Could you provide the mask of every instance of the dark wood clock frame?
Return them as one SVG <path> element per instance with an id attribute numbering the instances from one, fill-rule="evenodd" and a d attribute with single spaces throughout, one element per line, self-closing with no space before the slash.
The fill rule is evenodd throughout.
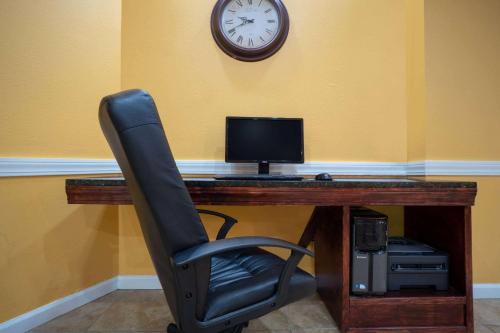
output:
<path id="1" fill-rule="evenodd" d="M 275 39 L 267 45 L 263 47 L 251 50 L 241 48 L 228 41 L 225 37 L 222 31 L 222 18 L 223 10 L 230 0 L 218 0 L 213 9 L 211 19 L 211 29 L 213 37 L 220 48 L 228 55 L 233 58 L 241 61 L 250 62 L 260 61 L 272 56 L 281 49 L 287 38 L 289 30 L 289 16 L 286 8 L 281 0 L 269 0 L 275 7 L 278 13 L 279 21 L 278 33 Z"/>

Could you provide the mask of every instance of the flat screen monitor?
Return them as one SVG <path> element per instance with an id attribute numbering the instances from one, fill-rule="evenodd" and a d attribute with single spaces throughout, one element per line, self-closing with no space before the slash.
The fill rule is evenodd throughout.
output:
<path id="1" fill-rule="evenodd" d="M 304 155 L 303 119 L 297 118 L 273 118 L 251 117 L 226 117 L 226 152 L 225 156 L 226 162 L 235 163 L 259 163 L 259 173 L 269 173 L 269 163 L 304 163 Z"/>

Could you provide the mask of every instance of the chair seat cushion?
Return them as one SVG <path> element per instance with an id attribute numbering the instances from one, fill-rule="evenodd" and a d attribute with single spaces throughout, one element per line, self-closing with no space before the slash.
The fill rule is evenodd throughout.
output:
<path id="1" fill-rule="evenodd" d="M 271 297 L 275 293 L 280 275 L 286 261 L 264 250 L 256 248 L 233 251 L 212 257 L 211 266 L 211 272 L 207 302 L 204 320 L 209 320 L 222 315 L 259 302 Z M 289 303 L 314 294 L 316 290 L 316 283 L 315 278 L 298 267 L 292 276 L 286 302 Z"/>

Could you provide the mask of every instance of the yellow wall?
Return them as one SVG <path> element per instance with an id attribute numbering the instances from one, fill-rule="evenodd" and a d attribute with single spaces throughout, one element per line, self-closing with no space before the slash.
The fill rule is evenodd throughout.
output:
<path id="1" fill-rule="evenodd" d="M 306 160 L 389 161 L 406 161 L 406 66 L 405 3 L 398 0 L 386 0 L 378 2 L 315 0 L 315 7 L 302 0 L 288 0 L 286 4 L 292 21 L 288 41 L 276 56 L 260 63 L 244 63 L 233 60 L 221 52 L 214 42 L 209 27 L 210 12 L 214 2 L 197 0 L 140 2 L 132 0 L 124 0 L 123 6 L 122 53 L 122 88 L 142 87 L 152 93 L 158 105 L 175 156 L 179 159 L 224 159 L 224 120 L 226 115 L 251 115 L 303 117 L 305 122 L 305 142 Z M 234 230 L 235 235 L 269 235 L 297 241 L 313 207 L 261 207 L 243 208 L 217 207 L 217 209 L 234 215 L 241 221 Z M 120 274 L 149 274 L 153 271 L 134 212 L 130 207 L 120 207 Z M 303 265 L 311 271 L 312 262 L 305 261 Z"/>
<path id="2" fill-rule="evenodd" d="M 473 263 L 473 277 L 474 283 L 499 283 L 500 279 L 500 266 L 497 261 L 500 255 L 500 229 L 498 225 L 498 207 L 500 207 L 500 177 L 475 177 L 455 176 L 451 177 L 439 176 L 427 177 L 428 180 L 447 180 L 470 181 L 477 182 L 478 186 L 478 193 L 476 199 L 476 204 L 472 209 L 472 241 Z"/>
<path id="3" fill-rule="evenodd" d="M 406 27 L 407 61 L 407 132 L 407 161 L 421 161 L 426 159 L 426 120 L 427 116 L 426 103 L 425 53 L 424 0 L 406 0 L 406 13 L 407 23 Z"/>
<path id="4" fill-rule="evenodd" d="M 0 157 L 110 157 L 109 151 L 98 128 L 97 108 L 101 95 L 120 90 L 121 1 L 79 0 L 34 1 L 22 0 L 1 0 L 0 8 Z M 116 207 L 67 205 L 64 190 L 64 177 L 0 178 L 0 322 L 11 318 L 112 277 L 118 273 L 118 212 Z"/>
<path id="5" fill-rule="evenodd" d="M 123 0 L 122 88 L 141 87 L 151 92 L 157 103 L 176 158 L 181 159 L 224 160 L 224 120 L 226 115 L 255 115 L 303 117 L 305 122 L 305 158 L 310 161 L 406 161 L 406 63 L 405 2 L 398 0 L 363 1 L 359 0 L 314 0 L 314 6 L 303 0 L 286 0 L 291 22 L 290 35 L 282 50 L 272 58 L 256 63 L 242 63 L 229 58 L 215 45 L 210 30 L 210 15 L 214 1 L 185 0 L 181 1 L 152 0 L 148 1 Z"/>
<path id="6" fill-rule="evenodd" d="M 254 235 L 274 237 L 297 243 L 305 227 L 314 208 L 310 206 L 288 206 L 246 207 L 202 206 L 201 208 L 216 210 L 236 218 L 238 222 L 232 229 L 228 237 Z M 125 275 L 155 274 L 140 228 L 133 206 L 119 206 L 120 224 L 119 251 L 120 255 L 119 268 L 120 274 Z M 373 208 L 388 215 L 391 220 L 389 231 L 391 235 L 402 235 L 403 210 L 399 207 L 382 207 L 378 206 Z M 221 225 L 221 219 L 201 215 L 211 240 L 214 239 Z M 301 262 L 300 266 L 310 272 L 314 273 L 314 261 L 306 256 Z M 267 249 L 286 258 L 289 254 L 289 250 Z"/>
<path id="7" fill-rule="evenodd" d="M 111 158 L 105 141 L 96 122 L 96 111 L 100 98 L 105 94 L 120 90 L 121 1 L 117 0 L 55 0 L 51 1 L 1 0 L 0 5 L 0 102 L 0 157 L 72 157 Z"/>
<path id="8" fill-rule="evenodd" d="M 500 177 L 455 177 L 452 179 L 461 179 L 474 181 L 478 182 L 478 194 L 476 204 L 472 210 L 472 235 L 473 267 L 473 279 L 475 283 L 499 283 L 500 279 L 500 267 L 499 263 L 500 251 L 500 232 L 498 214 L 498 209 L 500 206 Z"/>
<path id="9" fill-rule="evenodd" d="M 259 235 L 279 238 L 297 242 L 313 208 L 313 207 L 212 207 L 206 206 L 201 208 L 214 209 L 234 217 L 239 221 L 232 229 L 229 236 L 247 235 Z M 134 210 L 131 206 L 120 206 L 120 214 L 120 274 L 154 274 L 154 269 L 150 260 Z M 216 234 L 221 224 L 221 220 L 216 218 L 202 216 L 211 239 L 215 239 Z M 305 259 L 301 265 L 310 271 L 313 265 L 311 260 Z M 287 251 L 274 251 L 279 254 L 287 255 Z"/>
<path id="10" fill-rule="evenodd" d="M 64 190 L 64 176 L 58 177 L 38 177 L 0 178 L 0 322 L 6 320 L 117 275 L 118 269 L 118 208 L 111 206 L 67 205 Z"/>
<path id="11" fill-rule="evenodd" d="M 223 159 L 224 143 L 223 125 L 225 115 L 304 116 L 306 132 L 306 159 L 310 161 L 377 161 L 402 162 L 425 159 L 500 159 L 498 126 L 500 119 L 498 92 L 499 83 L 500 26 L 494 15 L 500 10 L 497 0 L 377 0 L 314 0 L 315 6 L 304 0 L 286 0 L 292 23 L 289 38 L 281 51 L 273 57 L 257 64 L 233 61 L 218 49 L 210 34 L 209 15 L 214 1 L 56 0 L 52 1 L 0 0 L 0 157 L 49 157 L 110 158 L 111 154 L 100 132 L 96 115 L 101 96 L 126 88 L 138 87 L 148 89 L 156 98 L 176 159 Z M 0 178 L 0 254 L 0 318 L 0 322 L 118 274 L 154 274 L 132 207 L 67 206 L 63 189 L 65 177 Z M 500 253 L 496 240 L 500 231 L 494 216 L 500 194 L 500 177 L 453 178 L 479 181 L 478 205 L 473 210 L 474 271 L 476 283 L 500 282 L 500 269 L 487 258 Z M 313 207 L 217 207 L 241 220 L 231 235 L 269 235 L 296 241 Z M 391 216 L 391 234 L 402 234 L 401 208 L 377 207 Z M 206 222 L 212 236 L 220 224 L 214 219 Z M 302 266 L 310 270 L 313 262 L 307 260 Z"/>
<path id="12" fill-rule="evenodd" d="M 500 0 L 427 0 L 425 4 L 425 36 L 427 92 L 428 100 L 427 137 L 427 159 L 492 160 L 500 160 L 500 75 Z"/>
<path id="13" fill-rule="evenodd" d="M 500 10 L 500 2 L 495 0 L 426 0 L 425 5 L 425 74 L 427 102 L 425 116 L 426 160 L 500 160 L 500 66 L 500 21 L 498 17 Z M 498 223 L 497 211 L 500 206 L 500 177 L 432 177 L 436 179 L 460 179 L 478 182 L 477 204 L 473 209 L 473 251 L 474 283 L 498 283 L 500 279 L 500 267 L 496 259 L 500 254 L 500 230 Z"/>
<path id="14" fill-rule="evenodd" d="M 492 1 L 461 1 L 457 7 L 454 1 L 431 0 L 381 1 L 370 3 L 358 1 L 318 1 L 320 15 L 311 15 L 309 5 L 300 1 L 286 1 L 293 22 L 290 38 L 278 55 L 262 63 L 247 64 L 234 61 L 220 52 L 211 38 L 205 13 L 210 11 L 211 3 L 194 6 L 189 2 L 150 2 L 145 6 L 132 0 L 124 0 L 123 5 L 122 83 L 125 88 L 144 87 L 154 93 L 177 159 L 223 159 L 223 119 L 226 114 L 246 115 L 250 114 L 305 116 L 307 160 L 373 160 L 410 161 L 431 159 L 494 159 L 499 146 L 489 143 L 492 133 L 459 133 L 461 123 L 479 129 L 498 126 L 500 115 L 492 90 L 499 86 L 495 82 L 500 76 L 484 75 L 479 79 L 491 83 L 491 87 L 473 86 L 468 71 L 477 48 L 483 50 L 483 67 L 499 68 L 494 58 L 500 32 L 488 11 Z M 236 234 L 273 234 L 296 242 L 312 207 L 276 208 L 216 208 L 239 217 L 241 223 L 235 230 Z M 153 272 L 136 218 L 131 208 L 123 206 L 120 210 L 120 274 L 148 274 Z M 492 177 L 479 177 L 482 194 L 474 211 L 474 241 L 479 245 L 494 221 L 492 207 L 497 203 L 499 183 Z M 500 274 L 480 259 L 481 249 L 499 253 L 500 247 L 494 244 L 482 247 L 475 245 L 475 282 L 493 282 L 500 279 Z M 481 38 L 463 40 L 463 30 L 454 30 L 460 21 L 454 16 L 465 15 L 470 5 L 475 11 L 476 17 L 466 23 L 480 30 L 494 29 L 486 34 L 493 49 L 486 50 L 489 46 L 481 42 Z M 480 107 L 476 113 L 462 107 L 464 120 L 454 114 L 454 108 L 461 100 L 455 91 L 455 101 L 450 98 L 448 86 L 470 85 L 477 99 L 466 99 L 466 104 L 479 103 Z M 389 209 L 394 234 L 402 234 L 401 209 Z M 459 58 L 451 53 L 461 41 L 466 43 L 467 55 Z M 452 78 L 444 78 L 436 74 L 443 71 L 459 73 Z M 476 143 L 488 154 L 466 154 L 476 151 Z M 460 155 L 452 155 L 457 146 L 461 149 Z M 273 221 L 273 230 L 269 229 L 268 221 Z M 368 135 L 374 129 L 379 135 Z M 332 139 L 345 144 L 335 145 Z M 330 38 L 321 37 L 327 31 Z M 310 269 L 311 261 L 303 266 Z M 442 136 L 434 135 L 441 130 Z M 434 154 L 441 146 L 439 155 Z M 427 93 L 430 101 L 427 107 Z"/>

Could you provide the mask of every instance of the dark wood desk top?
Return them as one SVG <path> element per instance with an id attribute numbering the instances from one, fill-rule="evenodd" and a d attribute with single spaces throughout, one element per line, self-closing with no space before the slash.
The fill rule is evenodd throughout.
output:
<path id="1" fill-rule="evenodd" d="M 185 182 L 188 187 L 281 187 L 304 188 L 371 188 L 393 188 L 397 187 L 412 188 L 476 188 L 476 182 L 438 181 L 427 181 L 418 179 L 406 178 L 336 178 L 332 181 L 317 181 L 311 178 L 305 178 L 304 180 L 296 181 L 248 180 L 217 180 L 210 177 L 204 178 L 184 178 Z M 126 186 L 126 180 L 122 177 L 93 177 L 91 178 L 67 179 L 65 185 L 116 186 Z"/>
<path id="2" fill-rule="evenodd" d="M 314 205 L 318 206 L 361 205 L 443 205 L 468 206 L 473 205 L 477 189 L 476 183 L 472 182 L 438 181 L 428 181 L 415 179 L 395 178 L 339 178 L 332 181 L 316 181 L 312 179 L 307 179 L 300 181 L 216 180 L 212 178 L 186 178 L 185 182 L 195 203 L 211 205 Z M 66 189 L 69 204 L 131 204 L 126 182 L 122 177 L 110 177 L 106 178 L 90 178 L 66 179 Z"/>

